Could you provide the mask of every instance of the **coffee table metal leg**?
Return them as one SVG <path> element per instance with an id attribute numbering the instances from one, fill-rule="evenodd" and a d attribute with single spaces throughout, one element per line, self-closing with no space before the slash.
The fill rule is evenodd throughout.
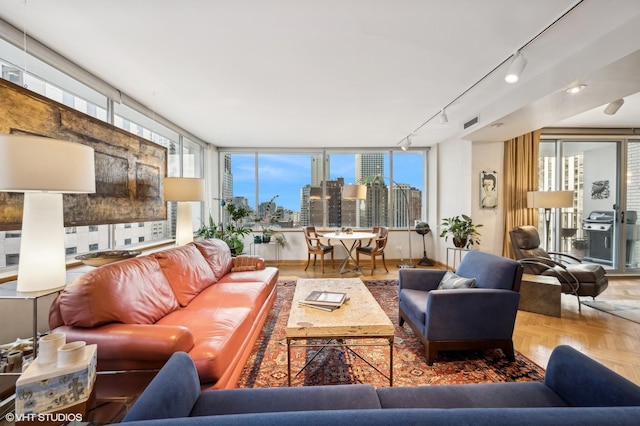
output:
<path id="1" fill-rule="evenodd" d="M 288 371 L 287 375 L 288 381 L 288 386 L 291 387 L 291 339 L 287 337 L 287 361 Z"/>
<path id="2" fill-rule="evenodd" d="M 393 385 L 393 350 L 394 336 L 393 336 L 389 338 L 389 348 L 390 352 L 389 357 L 390 362 L 389 369 L 389 377 L 390 387 L 394 386 Z"/>

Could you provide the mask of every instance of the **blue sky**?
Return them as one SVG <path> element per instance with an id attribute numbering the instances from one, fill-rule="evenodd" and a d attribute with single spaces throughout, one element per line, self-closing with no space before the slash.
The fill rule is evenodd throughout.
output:
<path id="1" fill-rule="evenodd" d="M 300 189 L 311 182 L 311 160 L 312 154 L 259 154 L 259 202 L 265 202 L 275 195 L 279 195 L 276 202 L 279 206 L 296 211 L 300 211 Z M 234 196 L 243 196 L 249 199 L 249 203 L 253 206 L 255 194 L 255 158 L 253 154 L 232 154 L 232 171 L 234 182 Z M 394 154 L 394 181 L 400 183 L 408 183 L 417 188 L 422 188 L 422 165 L 423 157 L 421 153 Z M 330 180 L 342 176 L 346 183 L 353 183 L 355 179 L 355 154 L 340 154 L 330 155 Z M 388 178 L 389 155 L 385 154 L 385 165 L 384 176 Z"/>

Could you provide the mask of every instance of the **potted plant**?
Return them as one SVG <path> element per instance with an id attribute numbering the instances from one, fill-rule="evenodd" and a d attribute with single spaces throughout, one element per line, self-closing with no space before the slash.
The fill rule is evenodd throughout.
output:
<path id="1" fill-rule="evenodd" d="M 206 238 L 217 238 L 226 242 L 230 249 L 233 255 L 238 255 L 242 253 L 244 249 L 244 236 L 251 234 L 251 229 L 245 227 L 243 222 L 250 214 L 249 210 L 242 206 L 237 206 L 233 203 L 229 203 L 224 205 L 229 217 L 229 221 L 227 225 L 219 224 L 215 224 L 211 215 L 207 224 L 203 223 L 201 227 L 197 230 L 197 235 Z"/>
<path id="2" fill-rule="evenodd" d="M 269 201 L 266 205 L 265 210 L 264 217 L 259 217 L 254 218 L 254 221 L 259 224 L 262 230 L 262 243 L 269 243 L 274 233 L 273 227 L 277 222 L 278 218 L 276 214 L 272 210 L 275 205 L 275 199 L 280 196 L 275 194 Z"/>
<path id="3" fill-rule="evenodd" d="M 484 225 L 478 224 L 473 224 L 472 219 L 468 216 L 463 214 L 463 215 L 444 219 L 441 225 L 442 229 L 439 237 L 444 237 L 446 242 L 449 236 L 451 236 L 455 247 L 468 248 L 475 244 L 479 244 L 479 233 L 476 229 Z"/>

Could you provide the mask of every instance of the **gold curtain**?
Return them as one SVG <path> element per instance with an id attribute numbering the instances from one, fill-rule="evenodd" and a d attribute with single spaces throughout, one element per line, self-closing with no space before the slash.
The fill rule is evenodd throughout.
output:
<path id="1" fill-rule="evenodd" d="M 503 180 L 504 200 L 504 211 L 505 219 L 504 223 L 503 256 L 513 258 L 514 256 L 508 232 L 515 227 L 523 225 L 532 225 L 538 227 L 538 210 L 527 208 L 527 192 L 537 190 L 539 173 L 538 166 L 540 129 L 505 142 L 504 157 L 504 176 Z"/>

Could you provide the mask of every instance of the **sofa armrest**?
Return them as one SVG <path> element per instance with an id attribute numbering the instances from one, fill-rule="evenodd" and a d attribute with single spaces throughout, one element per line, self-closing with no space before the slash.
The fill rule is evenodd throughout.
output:
<path id="1" fill-rule="evenodd" d="M 640 406 L 640 387 L 594 360 L 567 345 L 562 345 L 555 348 L 550 357 L 546 371 L 544 383 L 572 406 L 590 406 L 594 407 L 613 406 Z"/>
<path id="2" fill-rule="evenodd" d="M 426 291 L 430 291 L 436 289 L 446 272 L 447 271 L 441 270 L 413 269 L 400 269 L 399 272 L 399 281 L 398 279 L 399 290 L 406 289 L 410 289 Z"/>
<path id="3" fill-rule="evenodd" d="M 195 366 L 191 358 L 185 352 L 178 352 L 172 356 L 145 389 L 135 403 L 128 411 L 122 422 L 142 420 L 163 419 L 185 417 L 189 416 L 193 407 L 200 396 L 200 383 Z"/>
<path id="4" fill-rule="evenodd" d="M 265 268 L 265 264 L 264 259 L 258 256 L 250 255 L 242 255 L 232 258 L 232 272 L 245 271 L 262 270 Z"/>
<path id="5" fill-rule="evenodd" d="M 518 292 L 496 289 L 474 289 L 437 290 L 431 291 L 427 298 L 425 333 L 425 337 L 430 340 L 451 340 L 490 339 L 512 339 L 520 296 Z"/>
<path id="6" fill-rule="evenodd" d="M 103 359 L 155 361 L 165 361 L 170 358 L 173 353 L 180 351 L 188 352 L 193 348 L 194 340 L 191 332 L 187 327 L 152 324 L 109 324 L 94 328 L 84 328 L 68 326 L 61 326 L 52 331 L 64 333 L 68 342 L 81 340 L 89 344 L 98 344 L 98 359 Z"/>

